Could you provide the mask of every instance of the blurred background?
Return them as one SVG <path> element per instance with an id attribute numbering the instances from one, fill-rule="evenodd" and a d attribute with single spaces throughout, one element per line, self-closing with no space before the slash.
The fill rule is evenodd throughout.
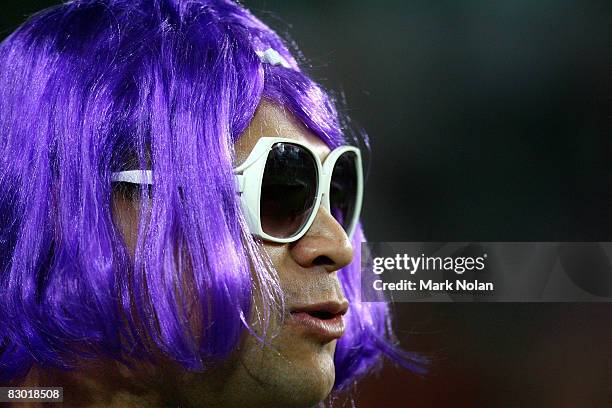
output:
<path id="1" fill-rule="evenodd" d="M 371 153 L 363 219 L 369 241 L 612 241 L 612 2 L 588 0 L 493 1 L 255 0 L 243 3 L 288 40 L 298 44 L 306 71 L 335 94 L 356 128 L 363 128 L 370 135 Z M 421 378 L 387 364 L 380 374 L 357 384 L 356 407 L 597 407 L 612 406 L 612 304 L 399 304 L 393 305 L 398 338 L 405 348 L 433 356 L 429 374 Z M 0 16 L 0 37 L 7 35 L 30 14 L 57 1 L 5 1 Z"/>

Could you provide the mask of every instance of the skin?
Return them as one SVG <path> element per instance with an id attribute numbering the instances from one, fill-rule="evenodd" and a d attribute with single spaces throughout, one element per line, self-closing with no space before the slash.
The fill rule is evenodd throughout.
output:
<path id="1" fill-rule="evenodd" d="M 291 324 L 289 311 L 293 306 L 333 301 L 348 303 L 342 292 L 337 271 L 351 262 L 353 255 L 353 248 L 343 229 L 322 205 L 312 225 L 302 238 L 290 244 L 263 242 L 263 247 L 277 271 L 287 307 L 284 322 L 272 330 L 276 335 L 268 338 L 269 347 L 263 347 L 253 336 L 246 334 L 238 349 L 228 360 L 204 373 L 189 373 L 172 362 L 154 367 L 127 368 L 115 362 L 101 363 L 77 372 L 61 373 L 49 370 L 32 370 L 25 385 L 62 384 L 67 398 L 69 394 L 87 396 L 73 401 L 75 405 L 108 406 L 143 405 L 149 406 L 274 407 L 307 407 L 315 405 L 325 399 L 332 389 L 335 377 L 334 356 L 336 340 L 324 341 L 312 336 L 299 325 Z M 235 144 L 236 166 L 244 161 L 255 144 L 263 136 L 284 137 L 307 143 L 323 162 L 330 151 L 325 144 L 282 107 L 263 100 L 251 123 Z M 139 218 L 139 205 L 117 194 L 114 198 L 113 214 L 129 249 L 134 252 Z"/>

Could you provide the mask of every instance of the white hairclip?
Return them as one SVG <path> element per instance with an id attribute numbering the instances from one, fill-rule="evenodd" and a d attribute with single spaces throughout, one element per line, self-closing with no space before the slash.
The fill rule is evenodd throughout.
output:
<path id="1" fill-rule="evenodd" d="M 274 66 L 279 65 L 283 66 L 285 68 L 291 68 L 288 62 L 275 50 L 271 48 L 269 48 L 264 51 L 255 51 L 262 63 L 266 64 L 270 64 Z"/>

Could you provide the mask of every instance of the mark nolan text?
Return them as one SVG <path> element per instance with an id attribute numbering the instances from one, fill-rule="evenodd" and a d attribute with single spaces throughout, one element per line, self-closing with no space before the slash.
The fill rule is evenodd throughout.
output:
<path id="1" fill-rule="evenodd" d="M 375 280 L 373 283 L 373 288 L 378 291 L 427 291 L 442 292 L 465 291 L 494 291 L 494 283 L 490 282 L 481 282 L 477 280 L 472 281 L 464 280 L 459 280 L 451 281 L 447 280 L 443 282 L 436 282 L 432 280 L 418 280 L 418 283 L 411 280 L 404 280 L 406 279 L 395 282 L 384 282 L 381 280 Z"/>

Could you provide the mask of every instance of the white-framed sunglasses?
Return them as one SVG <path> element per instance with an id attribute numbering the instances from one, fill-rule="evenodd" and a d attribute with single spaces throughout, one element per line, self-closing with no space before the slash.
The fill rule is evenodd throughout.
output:
<path id="1" fill-rule="evenodd" d="M 360 149 L 352 146 L 343 146 L 332 150 L 322 164 L 317 154 L 308 145 L 296 140 L 279 137 L 261 137 L 244 162 L 234 169 L 237 190 L 240 195 L 241 206 L 251 233 L 266 240 L 279 243 L 287 243 L 299 240 L 310 228 L 322 204 L 343 228 L 350 238 L 359 219 L 363 195 L 363 174 Z M 152 170 L 129 170 L 112 173 L 112 181 L 140 184 L 153 184 Z"/>

